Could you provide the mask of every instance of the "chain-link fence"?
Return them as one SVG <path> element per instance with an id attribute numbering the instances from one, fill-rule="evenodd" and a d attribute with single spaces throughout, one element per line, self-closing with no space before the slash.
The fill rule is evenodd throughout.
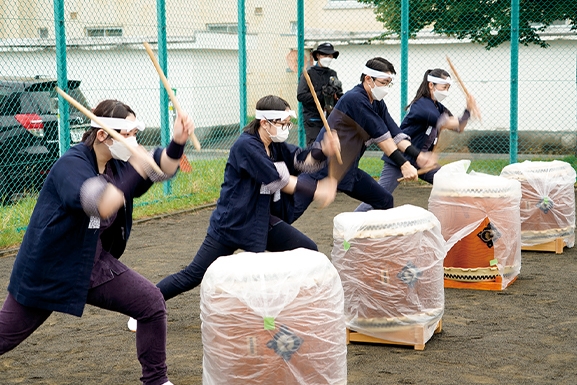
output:
<path id="1" fill-rule="evenodd" d="M 144 204 L 209 192 L 206 200 L 217 198 L 228 150 L 245 124 L 253 118 L 255 102 L 266 94 L 280 95 L 297 109 L 296 89 L 302 67 L 314 64 L 309 54 L 319 43 L 330 42 L 341 55 L 331 63 L 346 91 L 357 85 L 366 60 L 380 55 L 394 64 L 398 77 L 385 100 L 394 119 L 399 125 L 427 69 L 436 68 L 449 69 L 446 58 L 450 57 L 469 92 L 477 99 L 483 120 L 471 120 L 463 134 L 445 134 L 439 144 L 443 151 L 441 161 L 472 158 L 474 170 L 497 174 L 508 162 L 527 159 L 565 159 L 576 167 L 575 150 L 577 120 L 575 6 L 570 0 L 548 2 L 468 0 L 437 2 L 426 0 L 316 0 L 292 2 L 241 0 L 147 2 L 18 0 L 1 4 L 0 47 L 0 166 L 1 234 L 25 230 L 37 194 L 52 164 L 68 147 L 79 142 L 90 121 L 57 98 L 53 88 L 57 84 L 92 109 L 103 99 L 114 98 L 129 104 L 147 126 L 138 141 L 148 147 L 168 144 L 175 112 L 141 43 L 151 42 L 183 109 L 192 115 L 203 150 L 197 151 L 188 145 L 178 178 L 152 189 L 136 204 Z M 444 104 L 456 115 L 460 115 L 466 104 L 463 92 L 455 84 Z M 377 151 L 368 151 L 361 165 L 376 176 L 383 164 Z M 291 133 L 290 142 L 303 144 L 303 127 Z"/>
<path id="2" fill-rule="evenodd" d="M 467 158 L 473 160 L 472 169 L 497 175 L 507 163 L 529 159 L 564 159 L 577 166 L 575 154 L 577 119 L 576 67 L 577 57 L 577 38 L 574 27 L 577 14 L 574 2 L 563 0 L 539 3 L 521 0 L 515 8 L 515 1 L 488 1 L 468 0 L 439 2 L 424 0 L 399 1 L 395 0 L 330 0 L 319 2 L 309 2 L 305 15 L 305 43 L 309 49 L 324 41 L 333 43 L 340 53 L 333 66 L 347 90 L 358 83 L 362 67 L 369 58 L 380 56 L 393 63 L 398 75 L 394 86 L 385 100 L 394 119 L 400 124 L 406 112 L 404 107 L 412 101 L 427 69 L 441 68 L 452 74 L 446 58 L 450 58 L 469 93 L 475 97 L 482 114 L 482 120 L 470 120 L 464 133 L 444 132 L 440 139 L 441 162 Z M 467 105 L 463 89 L 454 84 L 447 99 L 443 103 L 456 115 L 460 116 Z M 518 43 L 510 44 L 512 33 L 518 37 Z"/>

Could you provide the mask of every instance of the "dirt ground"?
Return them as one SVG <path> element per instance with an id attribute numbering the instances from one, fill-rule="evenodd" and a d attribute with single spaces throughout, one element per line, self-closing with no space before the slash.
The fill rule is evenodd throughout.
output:
<path id="1" fill-rule="evenodd" d="M 522 269 L 517 281 L 503 292 L 454 289 L 445 289 L 445 308 L 442 333 L 433 336 L 422 352 L 411 348 L 391 345 L 353 344 L 348 346 L 348 385 L 391 384 L 577 384 L 577 248 L 565 249 L 563 254 L 540 252 L 522 252 Z M 141 369 L 136 358 L 135 334 L 126 329 L 127 317 L 88 306 L 82 318 L 54 313 L 43 326 L 18 347 L 0 358 L 0 384 L 137 384 Z M 178 271 L 190 262 L 205 236 L 211 209 L 206 209 L 198 212 L 149 221 L 135 226 L 125 254 L 121 260 L 155 283 L 168 274 Z M 199 287 L 168 301 L 168 342 L 167 346 L 169 377 L 175 385 L 202 384 L 202 355 Z M 354 210 L 358 202 L 340 193 L 336 201 L 324 210 L 311 209 L 294 225 L 318 243 L 320 251 L 331 257 L 333 218 L 337 213 Z M 426 208 L 430 191 L 429 186 L 401 185 L 394 194 L 396 206 L 408 203 Z M 0 258 L 0 301 L 4 300 L 14 256 Z"/>

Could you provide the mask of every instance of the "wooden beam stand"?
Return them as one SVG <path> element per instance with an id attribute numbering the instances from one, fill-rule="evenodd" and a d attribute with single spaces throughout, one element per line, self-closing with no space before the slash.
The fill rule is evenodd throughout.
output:
<path id="1" fill-rule="evenodd" d="M 403 328 L 405 329 L 388 333 L 391 337 L 389 338 L 408 341 L 415 341 L 415 343 L 406 342 L 399 342 L 382 339 L 370 336 L 351 330 L 347 329 L 347 345 L 351 342 L 359 342 L 368 343 L 385 344 L 398 345 L 413 346 L 415 350 L 424 350 L 426 341 L 425 340 L 425 329 L 432 324 L 418 324 L 411 327 Z M 442 318 L 438 323 L 434 331 L 434 334 L 439 334 L 442 330 Z"/>
<path id="2" fill-rule="evenodd" d="M 531 246 L 522 246 L 521 249 L 523 251 L 539 251 L 554 252 L 557 254 L 561 254 L 566 244 L 562 238 L 557 238 L 554 240 L 549 242 Z"/>

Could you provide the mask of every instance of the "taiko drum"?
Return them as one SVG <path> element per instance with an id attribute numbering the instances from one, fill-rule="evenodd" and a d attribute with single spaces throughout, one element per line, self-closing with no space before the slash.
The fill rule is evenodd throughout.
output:
<path id="1" fill-rule="evenodd" d="M 543 162 L 535 162 L 525 161 L 525 162 L 508 165 L 502 171 L 501 176 L 520 181 L 522 192 L 520 208 L 521 222 L 521 237 L 523 246 L 529 246 L 549 242 L 558 238 L 563 238 L 567 244 L 572 247 L 575 241 L 575 194 L 574 190 L 575 176 L 575 171 L 570 164 L 561 161 Z"/>
<path id="2" fill-rule="evenodd" d="M 477 181 L 466 178 L 461 179 L 459 186 L 435 186 L 429 201 L 429 208 L 439 219 L 445 240 L 449 240 L 456 233 L 480 220 L 479 224 L 469 233 L 456 242 L 447 253 L 444 263 L 446 279 L 469 282 L 492 281 L 500 275 L 499 264 L 508 272 L 516 271 L 519 264 L 516 260 L 520 248 L 519 239 L 519 211 L 517 205 L 519 192 L 507 182 L 499 183 L 507 179 L 489 176 L 493 179 Z"/>
<path id="3" fill-rule="evenodd" d="M 201 311 L 204 352 L 204 384 L 211 384 L 317 384 L 346 384 L 346 340 L 344 319 L 342 311 L 342 291 L 336 270 L 320 269 L 309 253 L 321 254 L 309 250 L 297 249 L 292 252 L 278 253 L 262 253 L 263 258 L 273 258 L 275 254 L 285 254 L 284 265 L 279 265 L 279 272 L 262 271 L 251 261 L 244 266 L 244 272 L 249 281 L 238 279 L 214 286 L 210 289 L 206 288 L 204 280 L 202 290 L 209 290 L 210 294 L 203 292 L 201 299 Z M 308 265 L 317 272 L 284 276 L 282 270 L 291 271 L 291 264 Z M 273 320 L 265 321 L 260 311 L 276 306 L 284 301 Z M 226 274 L 212 270 L 212 276 L 218 280 L 227 280 Z M 305 259 L 294 255 L 300 252 L 305 254 Z M 279 299 L 274 298 L 276 291 L 275 287 L 279 289 Z M 238 277 L 244 275 L 241 270 L 233 276 Z M 320 255 L 327 263 L 326 256 Z M 284 287 L 289 287 L 290 295 Z"/>
<path id="4" fill-rule="evenodd" d="M 383 339 L 389 339 L 386 332 L 417 324 L 427 324 L 440 320 L 444 307 L 443 274 L 442 260 L 445 254 L 438 221 L 431 213 L 424 209 L 409 205 L 387 210 L 374 210 L 364 213 L 341 213 L 334 218 L 334 245 L 332 255 L 332 260 L 340 275 L 345 295 L 345 314 L 348 328 Z M 410 343 L 414 341 L 398 341 Z"/>

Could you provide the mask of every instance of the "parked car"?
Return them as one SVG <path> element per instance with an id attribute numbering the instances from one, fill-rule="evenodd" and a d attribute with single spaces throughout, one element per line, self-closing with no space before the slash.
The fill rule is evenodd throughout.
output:
<path id="1" fill-rule="evenodd" d="M 58 80 L 37 76 L 32 78 L 20 77 L 0 77 L 0 204 L 9 200 L 16 194 L 39 191 L 50 169 L 59 157 L 60 150 L 59 135 L 58 98 L 55 89 Z M 80 141 L 85 130 L 89 128 L 90 120 L 70 105 L 70 143 L 74 144 Z M 81 81 L 69 80 L 68 85 L 68 93 L 88 108 L 87 102 L 79 88 Z"/>

